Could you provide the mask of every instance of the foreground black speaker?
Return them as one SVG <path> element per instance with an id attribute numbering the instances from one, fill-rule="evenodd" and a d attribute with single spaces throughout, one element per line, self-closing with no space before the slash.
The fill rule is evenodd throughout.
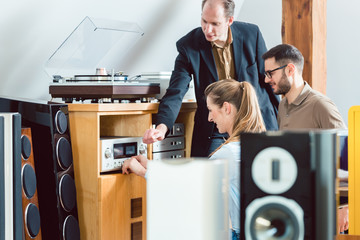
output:
<path id="1" fill-rule="evenodd" d="M 241 239 L 251 240 L 260 239 L 286 239 L 290 240 L 315 239 L 333 239 L 336 232 L 336 212 L 335 185 L 336 175 L 335 171 L 336 157 L 336 133 L 331 131 L 313 131 L 311 132 L 271 132 L 259 134 L 253 134 L 249 133 L 241 135 Z"/>
<path id="2" fill-rule="evenodd" d="M 21 178 L 21 145 L 20 141 L 21 131 L 21 116 L 17 113 L 0 113 L 0 231 L 0 240 L 21 240 L 23 231 L 22 218 Z"/>
<path id="3" fill-rule="evenodd" d="M 24 99 L 17 99 L 5 97 L 0 97 L 0 111 L 15 112 L 21 113 L 22 121 L 23 125 L 31 128 L 34 158 L 40 215 L 42 239 L 46 239 L 75 240 L 80 239 L 80 234 L 77 214 L 76 193 L 72 160 L 71 144 L 68 123 L 68 116 L 67 105 L 43 101 L 39 101 Z"/>

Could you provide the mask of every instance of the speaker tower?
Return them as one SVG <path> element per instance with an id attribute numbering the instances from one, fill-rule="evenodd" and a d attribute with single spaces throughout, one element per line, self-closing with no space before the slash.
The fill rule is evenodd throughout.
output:
<path id="1" fill-rule="evenodd" d="M 54 103 L 43 101 L 38 101 L 23 99 L 5 98 L 0 96 L 0 110 L 4 111 L 21 113 L 22 121 L 23 125 L 31 128 L 32 139 L 38 198 L 40 215 L 42 239 L 76 240 L 80 239 L 80 233 L 77 214 L 76 193 L 72 160 L 71 144 L 68 123 L 67 104 Z"/>
<path id="2" fill-rule="evenodd" d="M 241 239 L 251 240 L 260 239 L 287 239 L 291 240 L 316 239 L 333 239 L 335 234 L 336 226 L 335 210 L 336 206 L 335 195 L 336 134 L 331 131 L 313 131 L 311 132 L 271 132 L 259 134 L 242 134 L 241 143 Z"/>

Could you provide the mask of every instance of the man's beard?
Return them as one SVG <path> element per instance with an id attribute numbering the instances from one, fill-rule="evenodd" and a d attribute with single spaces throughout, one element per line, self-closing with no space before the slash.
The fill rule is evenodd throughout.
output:
<path id="1" fill-rule="evenodd" d="M 289 80 L 285 73 L 284 72 L 278 84 L 276 85 L 278 85 L 278 89 L 275 93 L 275 94 L 280 95 L 284 95 L 290 91 L 291 87 L 290 81 Z"/>

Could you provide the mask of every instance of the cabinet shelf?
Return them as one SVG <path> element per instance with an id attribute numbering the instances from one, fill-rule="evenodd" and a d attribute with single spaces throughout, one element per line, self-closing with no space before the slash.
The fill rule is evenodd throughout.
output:
<path id="1" fill-rule="evenodd" d="M 81 239 L 137 239 L 146 240 L 146 180 L 133 174 L 124 175 L 117 173 L 100 175 L 101 151 L 100 137 L 109 136 L 129 136 L 134 137 L 143 136 L 145 130 L 151 128 L 153 115 L 157 113 L 159 103 L 101 104 L 68 104 L 71 139 L 74 163 L 75 185 L 76 183 L 78 211 Z M 185 127 L 185 148 L 186 156 L 190 157 L 191 142 L 192 136 L 194 115 L 196 110 L 196 103 L 183 103 L 177 121 L 183 123 Z M 148 145 L 148 158 L 152 160 L 152 145 Z M 136 211 L 141 216 L 132 217 L 132 211 Z"/>

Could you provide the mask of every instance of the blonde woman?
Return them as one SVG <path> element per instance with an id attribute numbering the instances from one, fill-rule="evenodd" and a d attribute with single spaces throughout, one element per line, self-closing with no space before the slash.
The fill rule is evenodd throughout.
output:
<path id="1" fill-rule="evenodd" d="M 232 239 L 239 239 L 240 227 L 240 218 L 239 214 L 240 210 L 240 134 L 244 132 L 262 132 L 266 130 L 254 88 L 247 82 L 240 82 L 230 79 L 226 79 L 210 84 L 205 90 L 206 101 L 209 112 L 208 117 L 208 121 L 215 123 L 220 133 L 226 133 L 230 136 L 223 144 L 210 155 L 210 159 L 227 159 L 229 162 L 229 176 L 230 182 L 229 197 L 230 203 L 229 208 L 232 227 Z M 133 173 L 144 177 L 146 176 L 147 160 L 144 156 L 139 155 L 125 161 L 122 170 L 124 174 Z"/>

